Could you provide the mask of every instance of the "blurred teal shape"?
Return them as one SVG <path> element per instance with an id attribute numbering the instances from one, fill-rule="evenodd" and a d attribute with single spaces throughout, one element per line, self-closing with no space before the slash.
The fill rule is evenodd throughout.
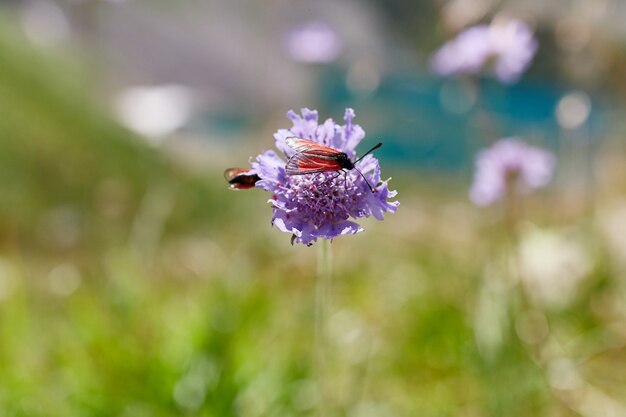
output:
<path id="1" fill-rule="evenodd" d="M 349 106 L 357 109 L 367 123 L 368 139 L 385 143 L 379 154 L 396 162 L 401 166 L 453 172 L 468 171 L 472 164 L 475 151 L 488 145 L 498 139 L 509 136 L 532 137 L 534 141 L 550 148 L 559 148 L 560 127 L 556 115 L 557 107 L 561 99 L 569 90 L 547 80 L 525 79 L 514 85 L 504 86 L 493 80 L 486 78 L 475 79 L 461 78 L 438 79 L 428 75 L 398 70 L 382 76 L 376 89 L 366 94 L 352 90 L 346 82 L 347 75 L 343 68 L 336 66 L 322 73 L 320 81 L 320 98 L 325 107 L 334 109 L 333 114 L 340 114 L 342 107 Z M 611 128 L 601 125 L 601 110 L 592 98 L 591 114 L 587 118 L 588 131 L 591 138 L 598 138 Z"/>

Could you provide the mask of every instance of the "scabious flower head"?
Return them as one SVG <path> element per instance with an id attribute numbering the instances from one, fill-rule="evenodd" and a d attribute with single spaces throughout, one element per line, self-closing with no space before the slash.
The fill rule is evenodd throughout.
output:
<path id="1" fill-rule="evenodd" d="M 530 64 L 539 46 L 531 30 L 526 23 L 518 20 L 496 20 L 489 25 L 476 25 L 463 31 L 437 51 L 431 58 L 431 68 L 440 75 L 447 76 L 462 74 L 478 74 L 487 64 L 492 63 L 491 70 L 497 79 L 504 83 L 512 83 L 518 80 L 522 74 Z"/>
<path id="2" fill-rule="evenodd" d="M 545 186 L 551 180 L 555 164 L 555 158 L 550 152 L 529 145 L 517 138 L 506 138 L 499 141 L 489 148 L 480 152 L 477 156 L 475 163 L 476 167 L 473 185 L 470 191 L 470 199 L 477 205 L 486 206 L 502 198 L 509 192 L 529 193 L 531 190 Z"/>
<path id="3" fill-rule="evenodd" d="M 292 234 L 292 241 L 309 245 L 319 238 L 332 239 L 338 236 L 357 233 L 363 230 L 353 219 L 372 216 L 381 221 L 385 212 L 395 212 L 400 202 L 387 200 L 396 196 L 397 192 L 388 189 L 388 181 L 381 181 L 380 165 L 374 156 L 368 155 L 356 164 L 356 168 L 360 170 L 371 185 L 376 185 L 373 193 L 363 178 L 354 170 L 338 175 L 336 171 L 302 175 L 287 175 L 285 171 L 286 161 L 296 152 L 287 146 L 286 139 L 294 136 L 310 140 L 346 153 L 351 160 L 355 160 L 356 153 L 355 148 L 366 134 L 359 125 L 353 124 L 354 112 L 351 108 L 345 110 L 344 125 L 338 125 L 331 118 L 318 125 L 318 111 L 303 108 L 300 116 L 293 111 L 288 111 L 287 116 L 294 125 L 288 129 L 279 129 L 274 135 L 276 148 L 282 153 L 282 157 L 273 150 L 264 151 L 251 162 L 252 168 L 249 174 L 257 174 L 260 178 L 255 187 L 272 192 L 272 196 L 268 201 L 273 209 L 272 224 L 281 231 Z"/>

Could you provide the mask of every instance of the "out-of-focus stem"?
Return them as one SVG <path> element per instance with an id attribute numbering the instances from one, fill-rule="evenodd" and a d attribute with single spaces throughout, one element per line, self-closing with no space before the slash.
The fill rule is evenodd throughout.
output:
<path id="1" fill-rule="evenodd" d="M 317 415 L 321 417 L 327 417 L 331 404 L 330 398 L 328 365 L 329 353 L 327 327 L 329 314 L 332 278 L 332 258 L 330 245 L 330 241 L 324 240 L 318 246 L 318 253 L 317 276 L 315 306 L 315 366 L 317 382 L 318 400 L 318 411 Z"/>

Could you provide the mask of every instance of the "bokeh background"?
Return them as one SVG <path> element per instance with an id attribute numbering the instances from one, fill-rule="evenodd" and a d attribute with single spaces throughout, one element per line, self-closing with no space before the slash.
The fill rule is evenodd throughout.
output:
<path id="1" fill-rule="evenodd" d="M 267 196 L 262 190 L 229 191 L 221 173 L 226 167 L 247 165 L 249 157 L 273 146 L 273 132 L 291 126 L 284 113 L 304 107 L 319 109 L 320 117 L 341 120 L 345 107 L 352 107 L 367 135 L 360 149 L 384 142 L 376 154 L 402 205 L 396 214 L 362 223 L 366 232 L 333 241 L 333 278 L 328 330 L 329 393 L 323 400 L 330 415 L 353 417 L 449 416 L 626 416 L 626 156 L 624 147 L 626 82 L 626 3 L 620 0 L 400 0 L 290 1 L 0 0 L 0 416 L 312 416 L 321 405 L 314 356 L 316 247 L 290 246 L 289 236 L 271 227 Z M 516 84 L 504 85 L 488 76 L 440 78 L 429 69 L 429 56 L 464 27 L 509 15 L 529 22 L 540 45 L 531 67 Z M 502 137 L 514 135 L 553 152 L 559 160 L 552 184 L 525 199 L 513 231 L 502 204 L 476 208 L 468 198 L 476 152 Z"/>

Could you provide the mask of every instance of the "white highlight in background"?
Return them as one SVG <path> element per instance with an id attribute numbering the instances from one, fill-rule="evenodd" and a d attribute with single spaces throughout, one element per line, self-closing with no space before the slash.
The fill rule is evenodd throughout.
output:
<path id="1" fill-rule="evenodd" d="M 591 102 L 589 96 L 583 92 L 575 91 L 564 96 L 558 103 L 556 111 L 556 117 L 559 124 L 563 129 L 574 130 L 582 126 L 588 118 L 591 112 Z"/>
<path id="2" fill-rule="evenodd" d="M 177 85 L 162 85 L 158 86 L 137 86 L 126 89 L 117 97 L 115 105 L 116 111 L 121 123 L 131 130 L 152 139 L 157 144 L 161 138 L 172 133 L 186 124 L 191 117 L 194 103 L 192 91 L 189 87 Z"/>

